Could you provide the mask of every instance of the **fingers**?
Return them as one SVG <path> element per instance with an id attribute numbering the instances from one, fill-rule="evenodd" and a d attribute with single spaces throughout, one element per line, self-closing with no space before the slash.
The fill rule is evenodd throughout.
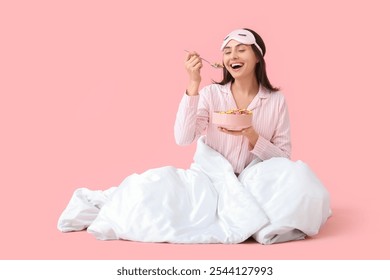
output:
<path id="1" fill-rule="evenodd" d="M 187 65 L 189 69 L 198 70 L 202 68 L 203 64 L 202 65 L 202 60 L 197 57 L 193 57 L 188 61 Z"/>
<path id="2" fill-rule="evenodd" d="M 186 62 L 187 61 L 191 58 L 195 56 L 200 57 L 198 53 L 194 51 L 192 52 L 187 52 L 186 58 Z"/>
<path id="3" fill-rule="evenodd" d="M 199 55 L 195 52 L 188 52 L 186 56 L 185 65 L 188 71 L 189 70 L 198 70 L 203 66 L 202 64 L 202 60 Z"/>
<path id="4" fill-rule="evenodd" d="M 241 130 L 230 130 L 222 127 L 218 127 L 219 130 L 224 133 L 236 136 L 249 136 L 252 132 L 253 128 L 251 127 L 246 128 Z"/>
<path id="5" fill-rule="evenodd" d="M 189 76 L 190 83 L 195 83 L 199 84 L 201 80 L 201 77 L 200 70 L 202 67 L 202 60 L 199 55 L 195 52 L 189 52 L 186 57 L 185 63 L 185 67 L 187 72 Z"/>
<path id="6" fill-rule="evenodd" d="M 227 128 L 218 127 L 219 130 L 224 133 L 231 135 L 238 136 L 242 136 L 247 138 L 249 142 L 250 149 L 253 149 L 255 146 L 260 136 L 253 128 L 252 126 L 238 131 L 234 131 L 226 129 Z"/>
<path id="7" fill-rule="evenodd" d="M 242 137 L 243 133 L 243 130 L 230 130 L 222 127 L 218 127 L 219 130 L 224 133 L 236 136 L 240 136 L 241 135 Z"/>

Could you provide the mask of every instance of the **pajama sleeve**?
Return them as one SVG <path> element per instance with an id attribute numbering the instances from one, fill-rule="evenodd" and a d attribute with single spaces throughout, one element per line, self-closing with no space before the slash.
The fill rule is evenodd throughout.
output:
<path id="1" fill-rule="evenodd" d="M 199 95 L 195 96 L 189 96 L 186 94 L 184 94 L 179 105 L 178 111 L 176 117 L 174 128 L 174 132 L 175 140 L 178 145 L 188 145 L 199 138 L 203 131 L 207 128 L 208 122 L 208 112 L 207 108 L 206 103 L 203 96 Z"/>
<path id="2" fill-rule="evenodd" d="M 281 157 L 290 158 L 291 150 L 290 124 L 290 123 L 287 105 L 284 96 L 279 101 L 277 107 L 277 115 L 278 121 L 273 135 L 271 139 L 269 140 L 259 135 L 259 138 L 251 152 L 262 160 L 264 161 L 273 157 Z"/>

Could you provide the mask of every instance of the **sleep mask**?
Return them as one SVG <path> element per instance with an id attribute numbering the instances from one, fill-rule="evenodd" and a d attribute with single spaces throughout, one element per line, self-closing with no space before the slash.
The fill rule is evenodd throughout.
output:
<path id="1" fill-rule="evenodd" d="M 221 52 L 224 49 L 230 40 L 234 40 L 247 45 L 255 45 L 263 56 L 263 52 L 259 45 L 256 42 L 255 35 L 254 37 L 253 33 L 247 30 L 243 29 L 237 29 L 228 34 L 223 41 L 221 48 Z"/>

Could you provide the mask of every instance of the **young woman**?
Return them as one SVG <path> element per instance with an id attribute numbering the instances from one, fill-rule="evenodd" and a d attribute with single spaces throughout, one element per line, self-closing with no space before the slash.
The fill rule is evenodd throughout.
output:
<path id="1" fill-rule="evenodd" d="M 294 162 L 289 160 L 291 147 L 289 117 L 284 96 L 269 82 L 266 72 L 264 57 L 266 49 L 263 41 L 257 33 L 248 29 L 239 29 L 232 32 L 223 40 L 221 48 L 223 55 L 223 80 L 219 83 L 212 84 L 200 90 L 202 60 L 196 52 L 191 52 L 186 56 L 185 67 L 189 76 L 188 86 L 179 106 L 174 130 L 176 142 L 182 146 L 197 140 L 197 149 L 194 156 L 194 163 L 186 170 L 168 166 L 149 170 L 141 174 L 131 174 L 119 186 L 104 191 L 94 191 L 84 188 L 76 190 L 58 222 L 58 230 L 65 232 L 85 229 L 99 239 L 122 239 L 147 242 L 197 243 L 239 243 L 252 236 L 258 243 L 267 244 L 302 239 L 316 234 L 330 215 L 329 194 L 306 164 L 300 161 Z M 253 112 L 252 125 L 236 132 L 212 124 L 212 112 L 232 109 L 247 109 Z"/>
<path id="2" fill-rule="evenodd" d="M 275 88 L 270 83 L 267 76 L 264 57 L 266 50 L 263 40 L 257 33 L 248 29 L 241 29 L 231 32 L 223 41 L 221 49 L 223 53 L 223 78 L 222 82 L 205 87 L 199 95 L 199 86 L 201 79 L 200 70 L 202 66 L 202 59 L 195 53 L 189 53 L 186 59 L 185 66 L 189 75 L 189 85 L 180 105 L 175 126 L 175 138 L 179 145 L 189 144 L 200 136 L 202 132 L 206 130 L 206 144 L 222 154 L 233 166 L 236 173 L 240 173 L 247 165 L 255 159 L 265 160 L 275 157 L 290 157 L 291 146 L 289 117 L 284 96 Z M 253 111 L 253 125 L 240 131 L 231 131 L 210 124 L 210 116 L 213 111 L 226 111 L 231 109 L 247 109 Z"/>

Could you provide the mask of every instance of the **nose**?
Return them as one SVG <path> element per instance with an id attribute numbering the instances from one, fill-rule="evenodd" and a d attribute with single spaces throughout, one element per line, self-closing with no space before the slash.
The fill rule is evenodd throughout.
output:
<path id="1" fill-rule="evenodd" d="M 233 49 L 231 52 L 231 58 L 235 59 L 236 58 L 238 57 L 238 53 L 237 50 Z"/>

